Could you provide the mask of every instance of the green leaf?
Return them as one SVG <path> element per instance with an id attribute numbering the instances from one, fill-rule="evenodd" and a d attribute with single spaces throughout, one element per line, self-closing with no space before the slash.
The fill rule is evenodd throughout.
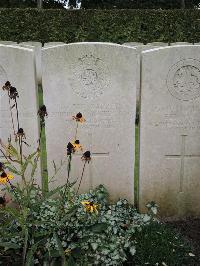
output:
<path id="1" fill-rule="evenodd" d="M 93 225 L 90 227 L 88 227 L 88 231 L 89 230 L 95 233 L 100 233 L 106 230 L 108 226 L 108 224 L 104 223 L 100 223 Z"/>
<path id="2" fill-rule="evenodd" d="M 61 224 L 62 223 L 66 221 L 71 217 L 77 212 L 78 206 L 73 206 L 66 214 L 61 220 Z"/>
<path id="3" fill-rule="evenodd" d="M 81 249 L 80 248 L 76 248 L 72 250 L 72 253 L 71 253 L 74 258 L 81 258 L 82 254 L 81 253 Z"/>
<path id="4" fill-rule="evenodd" d="M 12 249 L 20 249 L 20 246 L 14 243 L 6 242 L 2 242 L 0 243 L 0 247 L 2 247 Z"/>
<path id="5" fill-rule="evenodd" d="M 29 229 L 25 228 L 24 236 L 24 240 L 23 255 L 23 262 L 25 262 L 26 258 L 27 249 L 28 243 L 28 230 Z"/>
<path id="6" fill-rule="evenodd" d="M 67 261 L 67 265 L 70 266 L 75 266 L 76 264 L 74 259 L 71 255 Z"/>
<path id="7" fill-rule="evenodd" d="M 32 165 L 31 177 L 33 177 L 37 168 L 38 164 L 38 162 L 39 161 L 35 160 L 33 166 Z"/>
<path id="8" fill-rule="evenodd" d="M 22 171 L 22 174 L 23 176 L 28 166 L 28 164 L 31 164 L 33 167 L 33 162 L 31 161 L 34 156 L 39 152 L 37 151 L 34 152 L 27 157 L 29 158 L 26 158 L 25 162 L 22 166 L 21 173 Z"/>
<path id="9" fill-rule="evenodd" d="M 15 174 L 20 175 L 20 172 L 13 166 L 6 166 L 7 169 L 11 172 Z"/>
<path id="10" fill-rule="evenodd" d="M 39 241 L 33 245 L 31 247 L 27 253 L 25 266 L 30 266 L 34 265 L 34 254 L 36 251 L 39 245 L 40 244 L 45 241 L 47 240 L 43 239 Z"/>
<path id="11" fill-rule="evenodd" d="M 20 155 L 17 150 L 16 150 L 12 144 L 9 144 L 9 148 L 8 151 L 11 157 L 15 157 L 20 163 Z"/>
<path id="12" fill-rule="evenodd" d="M 65 257 L 64 248 L 63 250 L 62 244 L 56 232 L 54 232 L 53 236 L 54 234 L 54 239 L 55 239 L 58 246 L 58 251 L 59 251 L 61 258 L 62 256 L 63 264 L 61 265 L 66 266 L 67 265 Z"/>
<path id="13" fill-rule="evenodd" d="M 53 164 L 55 174 L 57 171 L 57 169 L 55 161 L 53 159 Z"/>

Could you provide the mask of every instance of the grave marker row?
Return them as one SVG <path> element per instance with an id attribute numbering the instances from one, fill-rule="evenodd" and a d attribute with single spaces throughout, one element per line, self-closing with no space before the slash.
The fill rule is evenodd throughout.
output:
<path id="1" fill-rule="evenodd" d="M 47 152 L 49 176 L 53 174 L 52 160 L 57 162 L 66 157 L 66 149 L 67 143 L 75 139 L 76 123 L 71 117 L 80 111 L 86 119 L 85 123 L 78 125 L 78 136 L 85 150 L 90 150 L 92 154 L 92 161 L 86 166 L 81 191 L 85 191 L 100 184 L 104 184 L 109 190 L 112 202 L 122 196 L 134 203 L 134 142 L 135 130 L 136 86 L 141 89 L 140 157 L 139 202 L 140 210 L 145 211 L 145 204 L 149 201 L 156 201 L 161 209 L 161 216 L 182 217 L 188 215 L 200 215 L 200 197 L 199 193 L 200 185 L 199 175 L 200 169 L 200 128 L 199 124 L 200 88 L 200 45 L 179 45 L 155 48 L 141 53 L 141 66 L 140 68 L 139 54 L 136 48 L 113 44 L 103 43 L 78 43 L 74 44 L 60 44 L 55 46 L 51 45 L 42 49 L 42 61 L 40 55 L 36 61 L 43 67 L 40 75 L 37 68 L 37 79 L 35 78 L 34 45 L 20 44 L 24 46 L 0 45 L 0 77 L 1 87 L 8 79 L 18 89 L 19 93 L 20 118 L 32 147 L 37 147 L 37 143 L 32 141 L 38 139 L 37 103 L 36 81 L 43 79 L 44 101 L 47 107 L 49 115 L 46 121 Z M 5 142 L 12 128 L 8 102 L 6 96 L 1 91 L 0 102 L 0 136 Z M 71 181 L 80 178 L 83 166 L 81 159 L 81 153 L 73 155 Z M 66 183 L 67 174 L 66 163 L 52 184 L 50 188 Z"/>

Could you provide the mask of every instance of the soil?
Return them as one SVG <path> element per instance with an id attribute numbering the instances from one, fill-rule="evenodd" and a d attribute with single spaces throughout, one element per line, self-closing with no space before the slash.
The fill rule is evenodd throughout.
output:
<path id="1" fill-rule="evenodd" d="M 200 219 L 198 218 L 187 218 L 187 219 L 179 221 L 175 221 L 165 222 L 168 224 L 178 231 L 186 240 L 187 241 L 188 241 L 192 248 L 192 253 L 195 254 L 196 257 L 199 264 L 195 264 L 199 266 L 200 264 Z"/>

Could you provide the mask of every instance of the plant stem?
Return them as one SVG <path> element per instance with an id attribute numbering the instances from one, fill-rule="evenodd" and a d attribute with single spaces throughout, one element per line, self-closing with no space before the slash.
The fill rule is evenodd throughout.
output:
<path id="1" fill-rule="evenodd" d="M 19 131 L 19 115 L 17 101 L 15 97 L 15 103 L 17 115 L 17 119 L 18 129 Z"/>
<path id="2" fill-rule="evenodd" d="M 9 91 L 8 94 L 9 102 L 10 112 L 11 118 L 13 130 L 14 135 L 15 137 L 15 132 L 14 123 L 12 111 L 11 100 L 10 102 Z"/>
<path id="3" fill-rule="evenodd" d="M 20 150 L 21 164 L 22 165 L 23 164 L 22 159 L 22 152 L 23 154 L 22 145 L 23 141 L 22 140 L 22 136 L 19 136 L 19 140 Z"/>
<path id="4" fill-rule="evenodd" d="M 76 121 L 77 125 L 76 126 L 75 137 L 75 141 L 77 139 L 78 127 L 79 123 L 80 122 Z"/>
<path id="5" fill-rule="evenodd" d="M 78 193 L 82 180 L 84 174 L 86 163 L 88 161 L 85 160 L 82 172 L 81 177 L 78 188 L 76 193 Z"/>
<path id="6" fill-rule="evenodd" d="M 68 184 L 70 176 L 71 166 L 72 156 L 70 153 L 68 161 L 68 165 L 67 172 L 68 170 L 67 176 L 67 180 L 66 184 Z"/>

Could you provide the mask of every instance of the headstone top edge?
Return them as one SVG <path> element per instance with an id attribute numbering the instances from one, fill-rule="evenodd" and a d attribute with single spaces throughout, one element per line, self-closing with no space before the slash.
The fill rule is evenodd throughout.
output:
<path id="1" fill-rule="evenodd" d="M 148 50 L 145 50 L 141 52 L 142 55 L 149 54 L 153 52 L 157 52 L 157 51 L 170 49 L 170 50 L 174 49 L 174 50 L 178 48 L 181 50 L 181 49 L 185 49 L 186 47 L 191 49 L 191 46 L 193 50 L 194 47 L 200 47 L 200 45 L 174 45 L 172 46 L 158 47 L 154 47 Z"/>
<path id="2" fill-rule="evenodd" d="M 128 50 L 133 51 L 136 53 L 137 53 L 137 48 L 135 47 L 131 47 L 124 45 L 117 44 L 113 43 L 101 42 L 78 42 L 76 43 L 64 44 L 48 47 L 44 47 L 42 48 L 42 52 L 46 52 L 51 50 L 54 49 L 69 47 L 76 47 L 74 46 L 80 47 L 89 46 L 108 47 L 115 47 L 120 49 L 124 49 Z"/>
<path id="3" fill-rule="evenodd" d="M 0 49 L 2 47 L 7 48 L 11 48 L 15 49 L 28 51 L 32 53 L 34 51 L 30 48 L 28 48 L 16 45 L 6 45 L 0 44 Z"/>

